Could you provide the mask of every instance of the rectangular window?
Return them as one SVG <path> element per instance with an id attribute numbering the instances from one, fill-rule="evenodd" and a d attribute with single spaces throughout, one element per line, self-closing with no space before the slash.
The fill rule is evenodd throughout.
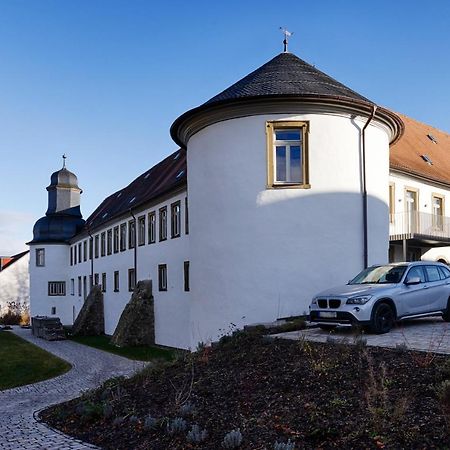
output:
<path id="1" fill-rule="evenodd" d="M 87 254 L 88 256 L 87 247 L 87 240 L 84 240 L 83 243 L 83 261 L 87 261 Z"/>
<path id="2" fill-rule="evenodd" d="M 82 261 L 82 245 L 81 241 L 78 245 L 78 263 L 81 263 Z"/>
<path id="3" fill-rule="evenodd" d="M 156 216 L 155 212 L 150 212 L 148 215 L 148 244 L 155 243 L 156 239 Z"/>
<path id="4" fill-rule="evenodd" d="M 136 276 L 135 269 L 133 268 L 128 270 L 128 289 L 131 293 L 134 289 L 136 284 Z"/>
<path id="5" fill-rule="evenodd" d="M 102 232 L 101 234 L 100 243 L 100 249 L 101 255 L 103 258 L 106 254 L 106 232 Z"/>
<path id="6" fill-rule="evenodd" d="M 45 249 L 43 248 L 37 248 L 36 251 L 35 256 L 36 254 L 36 266 L 40 267 L 44 267 L 45 265 Z"/>
<path id="7" fill-rule="evenodd" d="M 70 282 L 70 287 L 71 295 L 74 296 L 75 294 L 75 280 L 72 278 Z"/>
<path id="8" fill-rule="evenodd" d="M 308 162 L 307 143 L 308 122 L 285 122 L 275 121 L 273 122 L 267 122 L 267 147 L 268 169 L 268 177 L 267 184 L 269 188 L 285 187 L 288 188 L 309 188 Z"/>
<path id="9" fill-rule="evenodd" d="M 114 271 L 114 292 L 119 292 L 119 271 Z"/>
<path id="10" fill-rule="evenodd" d="M 89 289 L 91 290 L 93 286 L 93 276 L 91 275 L 89 275 Z"/>
<path id="11" fill-rule="evenodd" d="M 101 288 L 102 292 L 106 292 L 106 273 L 102 273 L 102 279 Z"/>
<path id="12" fill-rule="evenodd" d="M 140 216 L 138 219 L 138 245 L 141 246 L 145 244 L 145 230 L 145 216 Z"/>
<path id="13" fill-rule="evenodd" d="M 78 296 L 81 296 L 82 294 L 82 277 L 80 276 L 78 276 Z"/>
<path id="14" fill-rule="evenodd" d="M 130 220 L 128 226 L 128 248 L 130 249 L 135 248 L 136 240 L 136 224 L 135 220 Z"/>
<path id="15" fill-rule="evenodd" d="M 113 249 L 114 253 L 117 253 L 119 250 L 119 228 L 117 225 L 113 230 Z"/>
<path id="16" fill-rule="evenodd" d="M 181 220 L 181 210 L 180 201 L 178 201 L 172 204 L 171 205 L 171 238 L 175 238 L 180 236 Z"/>
<path id="17" fill-rule="evenodd" d="M 77 263 L 77 245 L 74 245 L 74 265 L 78 264 Z"/>
<path id="18" fill-rule="evenodd" d="M 184 290 L 185 292 L 189 292 L 190 288 L 189 273 L 189 268 L 190 264 L 189 261 L 184 261 Z"/>
<path id="19" fill-rule="evenodd" d="M 128 224 L 124 223 L 120 225 L 120 251 L 125 251 L 126 249 L 127 228 L 127 225 Z"/>
<path id="20" fill-rule="evenodd" d="M 56 315 L 56 307 L 51 307 L 51 315 Z"/>
<path id="21" fill-rule="evenodd" d="M 92 260 L 93 258 L 93 239 L 91 236 L 89 239 L 89 259 Z"/>
<path id="22" fill-rule="evenodd" d="M 99 235 L 97 234 L 94 239 L 94 254 L 95 258 L 98 258 L 99 256 Z"/>
<path id="23" fill-rule="evenodd" d="M 188 201 L 188 197 L 185 197 L 185 234 L 189 234 L 189 217 Z"/>
<path id="24" fill-rule="evenodd" d="M 432 220 L 433 228 L 437 230 L 443 230 L 444 222 L 444 196 L 437 194 L 432 194 Z"/>
<path id="25" fill-rule="evenodd" d="M 164 207 L 159 209 L 159 241 L 163 241 L 167 239 L 167 207 Z"/>
<path id="26" fill-rule="evenodd" d="M 48 282 L 48 295 L 51 296 L 65 296 L 66 294 L 66 283 L 63 281 L 52 281 Z"/>
<path id="27" fill-rule="evenodd" d="M 107 255 L 111 255 L 112 253 L 112 229 L 108 229 L 110 230 L 107 230 Z"/>
<path id="28" fill-rule="evenodd" d="M 96 273 L 94 275 L 94 282 L 95 286 L 98 286 L 99 284 L 99 275 L 100 274 Z"/>
<path id="29" fill-rule="evenodd" d="M 389 183 L 389 210 L 390 222 L 393 223 L 394 223 L 395 206 L 395 186 L 392 182 L 390 185 Z"/>
<path id="30" fill-rule="evenodd" d="M 85 276 L 83 276 L 83 297 L 85 301 L 86 299 L 88 294 L 87 291 L 88 291 L 87 286 L 87 277 Z"/>
<path id="31" fill-rule="evenodd" d="M 70 249 L 70 264 L 72 267 L 73 263 L 73 246 L 71 246 Z"/>
<path id="32" fill-rule="evenodd" d="M 159 265 L 158 266 L 158 281 L 159 291 L 167 291 L 167 265 L 165 264 L 161 264 Z"/>

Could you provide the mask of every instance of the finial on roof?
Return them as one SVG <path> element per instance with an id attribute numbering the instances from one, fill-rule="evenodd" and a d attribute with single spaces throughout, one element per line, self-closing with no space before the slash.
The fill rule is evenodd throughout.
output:
<path id="1" fill-rule="evenodd" d="M 279 29 L 281 30 L 284 35 L 284 41 L 283 39 L 284 48 L 284 52 L 287 53 L 288 51 L 288 37 L 292 36 L 294 33 L 287 30 L 286 28 L 280 27 Z"/>
<path id="2" fill-rule="evenodd" d="M 63 169 L 67 168 L 66 167 L 66 161 L 67 155 L 66 157 L 65 152 L 62 156 L 63 160 Z"/>

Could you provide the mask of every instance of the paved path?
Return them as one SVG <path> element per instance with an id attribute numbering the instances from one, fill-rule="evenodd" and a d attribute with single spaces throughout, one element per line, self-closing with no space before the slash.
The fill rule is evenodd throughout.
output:
<path id="1" fill-rule="evenodd" d="M 0 450 L 38 449 L 49 450 L 68 450 L 91 449 L 95 447 L 74 439 L 48 428 L 34 419 L 34 413 L 48 406 L 68 400 L 78 396 L 83 391 L 96 387 L 108 378 L 123 375 L 128 376 L 143 367 L 144 363 L 130 360 L 70 341 L 57 341 L 51 342 L 36 338 L 31 335 L 31 330 L 15 328 L 14 333 L 65 360 L 72 364 L 72 369 L 65 374 L 55 378 L 26 386 L 0 391 Z"/>
<path id="2" fill-rule="evenodd" d="M 422 351 L 450 354 L 450 323 L 446 323 L 440 317 L 433 317 L 400 322 L 395 328 L 388 333 L 380 335 L 367 334 L 363 336 L 367 339 L 367 345 L 394 348 L 398 345 L 405 344 L 411 349 Z M 318 328 L 309 328 L 305 330 L 277 334 L 272 337 L 291 339 L 305 339 L 310 341 L 323 342 L 333 340 L 337 342 L 345 341 L 352 343 L 355 337 L 351 329 L 342 327 L 330 332 L 325 331 Z"/>

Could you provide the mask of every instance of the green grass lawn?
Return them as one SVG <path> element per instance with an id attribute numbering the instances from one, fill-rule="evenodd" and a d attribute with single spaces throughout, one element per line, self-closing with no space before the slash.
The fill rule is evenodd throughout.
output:
<path id="1" fill-rule="evenodd" d="M 104 335 L 102 336 L 69 336 L 69 339 L 85 345 L 89 346 L 135 360 L 146 361 L 157 359 L 172 360 L 175 351 L 169 349 L 152 346 L 124 347 L 117 347 L 111 344 L 110 343 L 110 337 Z"/>
<path id="2" fill-rule="evenodd" d="M 55 377 L 66 372 L 71 368 L 70 364 L 63 360 L 28 342 L 8 331 L 0 331 L 0 390 L 11 388 L 33 383 Z"/>

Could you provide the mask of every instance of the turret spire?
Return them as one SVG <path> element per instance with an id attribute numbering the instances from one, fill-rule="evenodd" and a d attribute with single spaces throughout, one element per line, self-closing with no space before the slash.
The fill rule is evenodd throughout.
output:
<path id="1" fill-rule="evenodd" d="M 286 28 L 280 27 L 280 29 L 284 35 L 284 41 L 283 39 L 284 49 L 284 53 L 287 53 L 288 51 L 288 37 L 292 36 L 294 33 L 287 30 Z"/>

